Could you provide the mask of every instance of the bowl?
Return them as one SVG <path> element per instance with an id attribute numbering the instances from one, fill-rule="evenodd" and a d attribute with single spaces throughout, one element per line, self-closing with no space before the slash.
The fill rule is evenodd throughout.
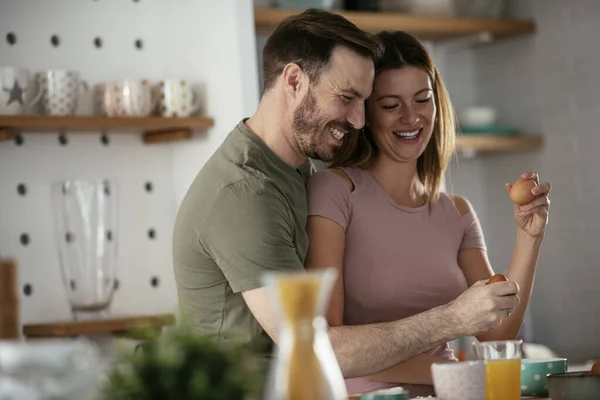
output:
<path id="1" fill-rule="evenodd" d="M 588 372 L 569 372 L 560 374 L 552 374 L 547 376 L 549 396 L 553 400 L 598 400 L 600 397 L 600 375 L 595 375 Z"/>
<path id="2" fill-rule="evenodd" d="M 462 109 L 458 112 L 458 118 L 460 125 L 469 126 L 484 126 L 493 125 L 496 123 L 497 115 L 495 108 L 484 106 L 472 106 L 470 107 L 466 107 Z"/>
<path id="3" fill-rule="evenodd" d="M 393 388 L 383 389 L 372 392 L 362 394 L 360 397 L 360 400 L 409 400 L 409 395 L 408 391 L 400 387 L 395 387 Z"/>
<path id="4" fill-rule="evenodd" d="M 521 359 L 521 396 L 548 396 L 547 379 L 547 374 L 557 374 L 567 372 L 567 358 L 541 358 L 537 359 Z"/>
<path id="5" fill-rule="evenodd" d="M 480 360 L 476 361 L 453 362 L 443 363 L 434 363 L 431 367 L 434 388 L 437 398 L 448 400 L 480 400 L 485 398 L 486 368 L 484 361 Z"/>

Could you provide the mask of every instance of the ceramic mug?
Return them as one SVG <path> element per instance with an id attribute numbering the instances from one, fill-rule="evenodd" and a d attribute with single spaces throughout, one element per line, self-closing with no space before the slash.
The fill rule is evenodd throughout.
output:
<path id="1" fill-rule="evenodd" d="M 24 114 L 30 111 L 31 107 L 37 103 L 41 99 L 43 91 L 36 88 L 35 81 L 28 69 L 13 67 L 0 67 L 0 114 L 7 115 L 11 115 Z"/>
<path id="2" fill-rule="evenodd" d="M 50 70 L 36 74 L 36 79 L 43 91 L 42 100 L 42 109 L 44 114 L 57 116 L 74 115 L 76 112 L 80 96 L 84 92 L 88 90 L 88 84 L 80 78 L 80 74 L 76 71 L 60 70 Z"/>
<path id="3" fill-rule="evenodd" d="M 178 79 L 167 79 L 160 82 L 156 88 L 156 95 L 158 98 L 158 114 L 165 117 L 187 117 L 197 112 L 200 107 L 198 99 L 195 95 L 190 85 L 186 80 Z"/>
<path id="4" fill-rule="evenodd" d="M 147 80 L 128 79 L 125 79 L 115 82 L 98 85 L 97 88 L 101 93 L 95 97 L 100 99 L 102 113 L 108 116 L 131 116 L 140 117 L 150 115 L 156 105 L 157 101 L 152 95 L 152 89 L 150 84 Z"/>
<path id="5" fill-rule="evenodd" d="M 481 400 L 485 398 L 486 380 L 486 364 L 482 361 L 476 361 L 453 362 L 441 363 L 432 363 L 431 368 L 433 383 L 437 398 L 451 400 Z"/>

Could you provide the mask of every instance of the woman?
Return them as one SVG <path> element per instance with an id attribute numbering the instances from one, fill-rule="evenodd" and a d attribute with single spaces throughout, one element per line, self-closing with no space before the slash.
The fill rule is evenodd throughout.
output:
<path id="1" fill-rule="evenodd" d="M 453 151 L 455 132 L 452 108 L 442 80 L 427 52 L 417 40 L 404 32 L 383 32 L 378 35 L 385 45 L 385 53 L 377 63 L 373 91 L 366 103 L 367 124 L 360 134 L 348 136 L 331 169 L 317 173 L 309 180 L 309 216 L 307 226 L 310 242 L 306 263 L 307 269 L 333 266 L 339 273 L 327 317 L 330 325 L 358 325 L 402 319 L 449 302 L 477 281 L 490 278 L 494 273 L 486 255 L 486 247 L 477 216 L 465 198 L 440 192 L 440 186 Z M 515 312 L 504 320 L 497 330 L 478 337 L 481 341 L 515 339 L 521 326 L 530 297 L 539 251 L 548 217 L 550 183 L 542 183 L 532 190 L 537 197 L 527 205 L 514 208 L 517 227 L 516 244 L 506 277 L 519 284 L 521 304 Z M 349 393 L 359 393 L 400 385 L 409 389 L 412 396 L 432 394 L 430 366 L 433 362 L 456 361 L 452 349 L 446 344 L 373 376 L 346 380 Z M 537 173 L 526 172 L 522 177 L 538 179 Z"/>

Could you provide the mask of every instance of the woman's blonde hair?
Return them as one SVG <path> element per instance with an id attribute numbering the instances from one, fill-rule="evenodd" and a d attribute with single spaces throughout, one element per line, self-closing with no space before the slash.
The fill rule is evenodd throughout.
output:
<path id="1" fill-rule="evenodd" d="M 417 160 L 417 173 L 425 188 L 430 203 L 439 197 L 441 184 L 454 150 L 456 133 L 455 114 L 447 91 L 439 73 L 436 68 L 434 63 L 424 47 L 416 38 L 402 31 L 386 32 L 376 34 L 384 46 L 384 54 L 375 61 L 375 72 L 376 76 L 383 71 L 411 66 L 420 68 L 428 74 L 432 83 L 437 113 L 432 136 L 423 153 Z M 358 135 L 349 135 L 333 160 L 331 167 L 354 167 L 367 168 L 373 164 L 378 154 L 377 147 L 367 124 Z"/>

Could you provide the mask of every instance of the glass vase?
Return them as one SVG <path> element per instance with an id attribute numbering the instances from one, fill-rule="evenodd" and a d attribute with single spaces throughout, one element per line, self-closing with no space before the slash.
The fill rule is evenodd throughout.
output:
<path id="1" fill-rule="evenodd" d="M 114 293 L 116 276 L 117 239 L 117 204 L 118 196 L 116 182 L 99 178 L 98 180 L 68 180 L 53 183 L 51 188 L 53 205 L 55 234 L 64 286 L 74 320 L 98 319 L 106 316 Z"/>

